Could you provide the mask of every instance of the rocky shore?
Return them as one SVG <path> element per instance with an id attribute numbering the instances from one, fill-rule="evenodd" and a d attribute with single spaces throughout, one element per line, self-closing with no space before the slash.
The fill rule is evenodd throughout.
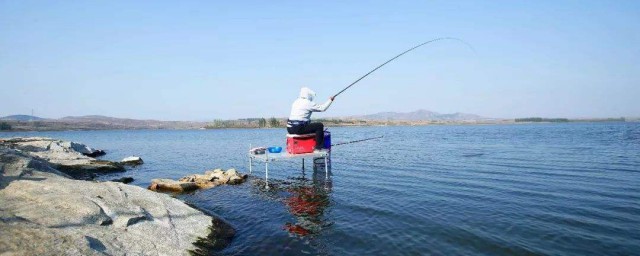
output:
<path id="1" fill-rule="evenodd" d="M 29 138 L 13 138 L 0 140 L 0 144 L 4 147 L 14 149 L 25 153 L 29 156 L 41 159 L 47 162 L 54 168 L 65 173 L 73 178 L 84 179 L 88 179 L 97 173 L 120 172 L 126 171 L 124 165 L 118 162 L 99 160 L 89 156 L 104 153 L 104 151 L 91 148 L 85 145 L 80 143 L 37 137 L 31 137 Z"/>
<path id="2" fill-rule="evenodd" d="M 235 169 L 231 169 L 224 171 L 220 169 L 206 171 L 204 175 L 198 174 L 194 174 L 183 177 L 177 181 L 170 179 L 154 179 L 148 189 L 156 191 L 181 192 L 186 192 L 201 189 L 207 189 L 226 184 L 233 185 L 241 184 L 247 179 L 248 175 L 244 174 L 244 175 L 239 174 Z"/>
<path id="3" fill-rule="evenodd" d="M 73 143 L 44 138 L 0 139 L 0 255 L 123 255 L 127 254 L 144 255 L 164 255 L 207 254 L 211 250 L 223 248 L 232 238 L 235 232 L 232 227 L 219 219 L 205 214 L 166 194 L 158 193 L 139 187 L 116 182 L 98 182 L 73 179 L 75 174 L 125 170 L 122 163 L 97 160 L 76 150 Z"/>

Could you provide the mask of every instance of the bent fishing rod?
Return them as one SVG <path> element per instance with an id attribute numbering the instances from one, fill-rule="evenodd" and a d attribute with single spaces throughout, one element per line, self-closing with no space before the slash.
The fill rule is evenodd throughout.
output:
<path id="1" fill-rule="evenodd" d="M 476 52 L 475 51 L 471 45 L 464 41 L 460 39 L 451 37 L 443 37 L 439 38 L 433 39 L 432 40 L 422 43 L 407 50 L 388 60 L 375 68 L 356 80 L 345 88 L 340 91 L 331 98 L 333 98 L 337 97 L 337 96 L 345 91 L 363 79 L 383 66 L 396 59 L 403 55 L 420 47 L 424 45 L 426 45 L 430 43 L 442 40 L 451 40 L 458 41 L 466 45 L 474 52 Z"/>

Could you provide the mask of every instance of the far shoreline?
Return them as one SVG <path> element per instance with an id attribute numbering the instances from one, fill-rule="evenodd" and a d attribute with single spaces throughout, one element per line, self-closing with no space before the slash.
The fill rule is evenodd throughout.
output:
<path id="1" fill-rule="evenodd" d="M 402 127 L 425 126 L 476 126 L 499 125 L 520 125 L 547 124 L 598 123 L 639 123 L 640 120 L 596 120 L 592 119 L 586 120 L 571 120 L 564 122 L 553 122 L 549 121 L 533 122 L 517 122 L 512 120 L 508 121 L 492 122 L 444 122 L 422 121 L 418 122 L 414 121 L 393 121 L 393 123 L 382 124 L 378 123 L 372 124 L 361 124 L 345 125 L 341 124 L 333 125 L 325 123 L 326 127 L 354 128 L 373 127 Z M 48 127 L 33 127 L 36 129 L 27 129 L 23 126 L 17 129 L 5 130 L 0 130 L 0 134 L 6 134 L 26 132 L 72 132 L 95 131 L 196 131 L 200 130 L 204 131 L 209 130 L 247 130 L 270 129 L 286 129 L 286 126 L 270 127 L 218 127 L 170 128 L 154 128 L 150 127 L 130 128 L 107 128 L 103 129 L 97 128 L 86 128 L 69 129 L 63 128 L 59 129 Z"/>

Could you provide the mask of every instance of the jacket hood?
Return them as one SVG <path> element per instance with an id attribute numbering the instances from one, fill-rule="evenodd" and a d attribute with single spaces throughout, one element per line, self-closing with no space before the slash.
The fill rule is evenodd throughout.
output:
<path id="1" fill-rule="evenodd" d="M 301 88 L 299 97 L 302 98 L 308 99 L 309 101 L 313 101 L 313 100 L 315 97 L 316 93 L 310 89 L 306 87 L 302 87 L 304 88 Z"/>

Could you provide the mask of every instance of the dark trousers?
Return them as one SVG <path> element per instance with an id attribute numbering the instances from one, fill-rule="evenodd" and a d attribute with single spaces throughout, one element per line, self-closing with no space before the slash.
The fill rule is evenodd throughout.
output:
<path id="1" fill-rule="evenodd" d="M 323 148 L 324 140 L 324 125 L 321 123 L 308 123 L 310 124 L 302 125 L 295 125 L 291 127 L 288 127 L 287 130 L 289 134 L 298 134 L 296 135 L 304 134 L 315 133 L 316 139 L 316 144 L 315 149 L 321 149 Z"/>

